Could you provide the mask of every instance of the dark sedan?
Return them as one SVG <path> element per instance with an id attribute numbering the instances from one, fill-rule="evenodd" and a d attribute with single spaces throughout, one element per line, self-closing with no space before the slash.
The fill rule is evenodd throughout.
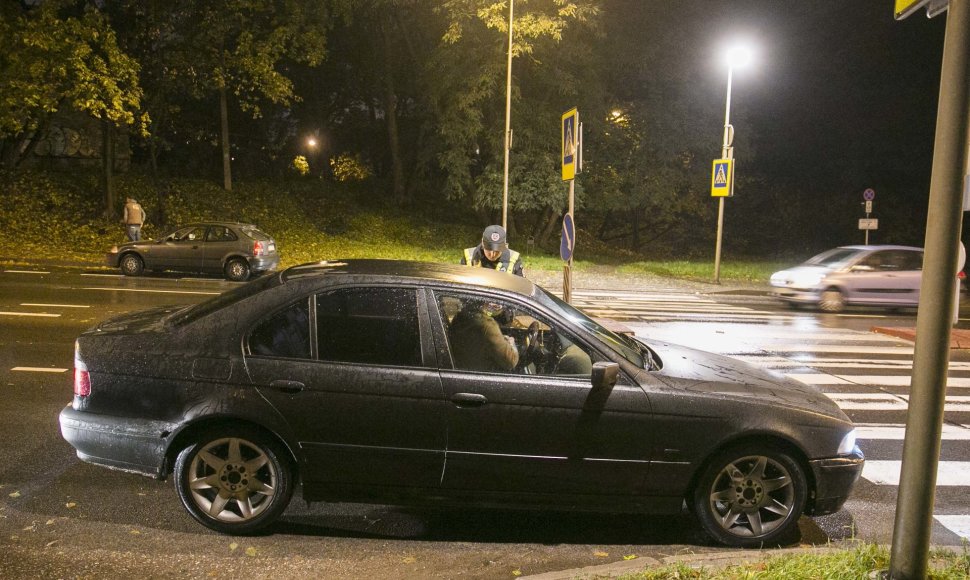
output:
<path id="1" fill-rule="evenodd" d="M 860 474 L 864 463 L 850 419 L 829 399 L 813 388 L 725 357 L 660 342 L 617 335 L 526 279 L 479 268 L 411 262 L 350 261 L 307 264 L 262 278 L 192 307 L 158 309 L 112 318 L 83 333 L 76 341 L 74 399 L 60 414 L 61 432 L 83 461 L 163 479 L 172 474 L 184 508 L 203 525 L 228 534 L 254 533 L 279 517 L 298 485 L 305 500 L 531 508 L 597 512 L 679 513 L 685 501 L 705 529 L 720 542 L 740 547 L 789 541 L 802 514 L 821 515 L 839 510 Z"/>
<path id="2" fill-rule="evenodd" d="M 212 222 L 186 225 L 164 235 L 160 239 L 132 242 L 112 247 L 106 256 L 107 266 L 119 268 L 124 275 L 138 276 L 145 270 L 168 270 L 197 273 L 220 274 L 232 281 L 244 281 L 254 274 L 274 270 L 279 266 L 279 257 L 274 240 L 253 224 L 229 222 Z"/>

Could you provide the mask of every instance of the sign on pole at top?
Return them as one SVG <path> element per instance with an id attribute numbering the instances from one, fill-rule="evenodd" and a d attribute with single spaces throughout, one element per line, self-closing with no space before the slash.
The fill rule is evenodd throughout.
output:
<path id="1" fill-rule="evenodd" d="M 894 18 L 897 20 L 903 20 L 925 6 L 927 17 L 931 18 L 947 10 L 949 4 L 949 0 L 894 0 Z"/>
<path id="2" fill-rule="evenodd" d="M 562 133 L 561 137 L 562 151 L 562 180 L 565 181 L 573 180 L 577 172 L 579 137 L 578 133 L 579 129 L 578 111 L 575 107 L 562 114 Z"/>
<path id="3" fill-rule="evenodd" d="M 713 163 L 711 187 L 711 197 L 728 197 L 733 196 L 734 166 L 734 159 L 715 159 Z"/>

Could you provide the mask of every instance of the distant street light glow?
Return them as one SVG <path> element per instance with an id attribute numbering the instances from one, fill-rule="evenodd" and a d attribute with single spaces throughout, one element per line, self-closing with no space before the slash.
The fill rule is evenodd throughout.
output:
<path id="1" fill-rule="evenodd" d="M 317 142 L 315 138 L 311 137 L 309 138 L 308 138 L 306 142 L 309 147 L 314 148 L 317 146 Z"/>

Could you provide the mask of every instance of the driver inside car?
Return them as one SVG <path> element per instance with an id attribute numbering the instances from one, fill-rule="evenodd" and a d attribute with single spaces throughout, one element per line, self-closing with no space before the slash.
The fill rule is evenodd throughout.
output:
<path id="1" fill-rule="evenodd" d="M 451 321 L 448 330 L 448 338 L 455 367 L 460 369 L 493 372 L 506 372 L 514 370 L 519 362 L 519 354 L 513 337 L 504 335 L 499 324 L 493 316 L 495 312 L 493 307 L 482 301 L 468 299 Z"/>

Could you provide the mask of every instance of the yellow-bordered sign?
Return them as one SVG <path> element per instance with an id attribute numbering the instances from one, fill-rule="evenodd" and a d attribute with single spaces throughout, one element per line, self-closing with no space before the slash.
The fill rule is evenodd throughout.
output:
<path id="1" fill-rule="evenodd" d="M 713 163 L 711 189 L 711 195 L 714 197 L 728 197 L 733 195 L 734 167 L 734 159 L 715 159 Z"/>
<path id="2" fill-rule="evenodd" d="M 925 6 L 927 17 L 932 18 L 948 9 L 949 0 L 895 0 L 894 5 L 894 16 L 896 20 L 903 20 Z"/>
<path id="3" fill-rule="evenodd" d="M 578 151 L 578 132 L 579 128 L 578 111 L 575 107 L 562 114 L 562 137 L 561 141 L 562 147 L 562 180 L 566 181 L 573 180 L 576 174 Z"/>

